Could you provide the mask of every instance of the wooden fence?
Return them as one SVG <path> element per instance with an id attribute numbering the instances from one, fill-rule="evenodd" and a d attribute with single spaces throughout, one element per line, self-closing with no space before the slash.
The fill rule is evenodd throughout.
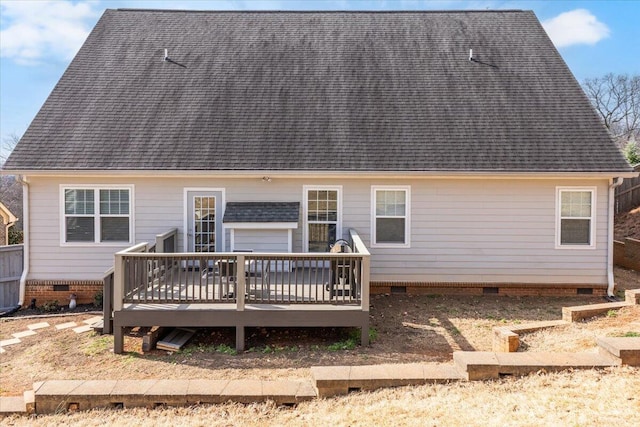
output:
<path id="1" fill-rule="evenodd" d="M 20 280 L 23 269 L 23 245 L 12 245 L 8 246 L 0 246 L 0 309 L 12 307 L 18 304 L 19 298 L 19 288 Z"/>
<path id="2" fill-rule="evenodd" d="M 615 213 L 617 214 L 627 212 L 640 205 L 640 177 L 634 178 L 625 178 L 622 184 L 616 188 L 615 195 Z M 638 172 L 640 172 L 640 164 L 634 168 Z"/>

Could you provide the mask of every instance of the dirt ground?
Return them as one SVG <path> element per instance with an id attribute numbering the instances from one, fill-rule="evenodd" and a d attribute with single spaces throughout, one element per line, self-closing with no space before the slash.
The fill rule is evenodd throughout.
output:
<path id="1" fill-rule="evenodd" d="M 615 219 L 615 228 L 614 235 L 616 240 L 622 240 L 626 237 L 630 237 L 636 239 L 640 239 L 640 206 L 639 206 L 629 212 L 617 215 Z"/>
<path id="2" fill-rule="evenodd" d="M 57 330 L 53 325 L 74 321 L 78 323 L 96 314 L 86 313 L 60 317 L 39 316 L 30 318 L 20 317 L 0 319 L 0 340 L 11 338 L 12 333 L 27 330 L 27 325 L 45 321 L 52 326 L 37 331 L 36 335 L 25 337 L 20 344 L 7 346 L 0 359 L 0 395 L 19 395 L 36 381 L 56 379 L 214 378 L 295 379 L 310 377 L 309 367 L 317 365 L 346 365 L 413 362 L 450 363 L 454 350 L 490 351 L 492 346 L 492 330 L 494 326 L 561 319 L 561 307 L 604 302 L 602 298 L 585 296 L 563 298 L 475 296 L 412 296 L 393 294 L 372 296 L 371 304 L 372 345 L 361 348 L 354 337 L 360 332 L 345 328 L 259 328 L 247 330 L 247 352 L 234 354 L 234 331 L 229 328 L 201 329 L 182 351 L 174 353 L 158 350 L 142 354 L 140 334 L 133 333 L 125 338 L 125 355 L 113 355 L 113 337 L 90 333 L 77 334 L 70 329 Z M 524 338 L 523 349 L 578 351 L 595 349 L 595 335 L 608 335 L 640 334 L 640 305 L 601 318 L 547 331 Z M 620 290 L 640 287 L 640 273 L 616 268 L 616 279 Z"/>

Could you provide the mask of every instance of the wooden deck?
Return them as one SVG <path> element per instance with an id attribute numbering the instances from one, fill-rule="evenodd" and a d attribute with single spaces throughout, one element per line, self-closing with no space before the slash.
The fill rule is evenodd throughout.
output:
<path id="1" fill-rule="evenodd" d="M 359 327 L 363 346 L 368 343 L 369 305 L 369 254 L 356 233 L 351 231 L 352 244 L 356 251 L 348 254 L 187 253 L 157 252 L 157 247 L 167 251 L 168 244 L 161 240 L 155 244 L 156 252 L 147 244 L 140 244 L 117 254 L 114 269 L 105 276 L 105 332 L 109 333 L 113 327 L 115 353 L 123 352 L 124 332 L 127 327 L 142 326 L 189 327 L 236 327 L 236 350 L 244 350 L 244 328 L 249 327 Z"/>

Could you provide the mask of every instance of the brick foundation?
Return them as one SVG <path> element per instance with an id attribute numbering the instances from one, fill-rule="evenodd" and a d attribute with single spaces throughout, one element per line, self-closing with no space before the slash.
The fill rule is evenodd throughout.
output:
<path id="1" fill-rule="evenodd" d="M 607 285 L 589 284 L 529 284 L 507 283 L 454 283 L 432 282 L 370 282 L 370 291 L 371 295 L 379 294 L 402 293 L 414 295 L 478 295 L 501 296 L 575 296 L 579 295 L 590 296 L 605 296 L 607 291 Z"/>
<path id="2" fill-rule="evenodd" d="M 40 307 L 47 302 L 58 301 L 59 306 L 65 306 L 69 304 L 71 294 L 76 294 L 76 300 L 77 304 L 93 304 L 95 295 L 103 290 L 103 281 L 68 281 L 62 280 L 52 281 L 30 280 L 26 282 L 25 291 L 25 305 L 28 305 L 34 297 L 36 300 L 36 306 Z"/>

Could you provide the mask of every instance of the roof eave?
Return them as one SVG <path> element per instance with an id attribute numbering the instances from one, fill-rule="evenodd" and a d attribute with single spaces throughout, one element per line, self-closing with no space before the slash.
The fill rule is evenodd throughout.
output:
<path id="1" fill-rule="evenodd" d="M 240 170 L 236 171 L 228 170 L 221 171 L 201 170 L 68 170 L 40 169 L 36 170 L 24 169 L 16 169 L 14 170 L 3 170 L 3 174 L 10 175 L 40 176 L 77 177 L 123 177 L 127 176 L 136 177 L 174 177 L 189 178 L 208 177 L 241 178 L 264 178 L 317 177 L 327 178 L 334 177 L 350 177 L 357 178 L 380 177 L 392 177 L 467 178 L 488 178 L 492 177 L 511 178 L 519 177 L 524 178 L 551 178 L 555 177 L 576 178 L 632 178 L 640 176 L 640 173 L 632 170 L 624 171 L 493 171 L 466 171 L 452 170 L 416 171 L 390 170 L 386 171 L 320 170 L 316 171 L 304 170 Z"/>

